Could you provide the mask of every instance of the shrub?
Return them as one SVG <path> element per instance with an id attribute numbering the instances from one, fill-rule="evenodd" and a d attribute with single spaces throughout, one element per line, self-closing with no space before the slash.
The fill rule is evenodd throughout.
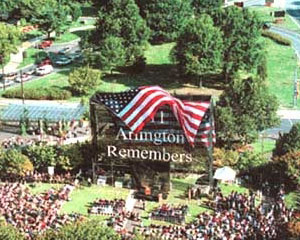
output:
<path id="1" fill-rule="evenodd" d="M 46 232 L 41 238 L 37 238 L 40 240 L 70 240 L 68 239 L 77 240 L 98 240 L 103 239 L 103 240 L 107 239 L 112 240 L 119 240 L 120 238 L 113 230 L 107 227 L 102 226 L 97 220 L 91 220 L 93 221 L 79 222 L 75 224 L 63 226 L 59 231 L 55 230 L 56 231 L 52 230 Z"/>
<path id="2" fill-rule="evenodd" d="M 1 167 L 3 175 L 4 174 L 11 174 L 19 176 L 23 176 L 29 171 L 33 171 L 33 166 L 28 157 L 22 154 L 20 151 L 14 149 L 12 150 L 7 150 L 2 156 L 0 160 L 1 162 L 2 167 Z"/>
<path id="3" fill-rule="evenodd" d="M 30 88 L 25 90 L 25 99 L 42 100 L 65 100 L 70 99 L 72 95 L 70 91 L 61 89 L 49 88 L 44 88 L 34 89 Z M 10 89 L 6 91 L 5 91 L 3 95 L 4 97 L 9 98 L 17 98 L 21 99 L 22 97 L 21 89 Z"/>
<path id="4" fill-rule="evenodd" d="M 49 166 L 56 166 L 58 160 L 57 157 L 57 152 L 55 148 L 56 147 L 51 146 L 41 145 L 32 145 L 23 149 L 23 154 L 27 156 L 31 160 L 34 165 L 35 168 L 39 170 L 44 169 Z"/>
<path id="5" fill-rule="evenodd" d="M 273 156 L 280 156 L 284 155 L 289 152 L 294 151 L 299 151 L 300 149 L 300 123 L 295 123 L 292 127 L 290 131 L 288 133 L 280 134 L 278 139 L 276 141 L 276 145 L 274 150 L 273 151 Z"/>
<path id="6" fill-rule="evenodd" d="M 288 39 L 278 34 L 267 30 L 263 30 L 262 35 L 263 36 L 269 38 L 273 40 L 279 44 L 289 46 L 291 46 L 292 42 Z"/>
<path id="7" fill-rule="evenodd" d="M 240 157 L 235 166 L 235 168 L 241 171 L 246 171 L 253 168 L 263 165 L 266 163 L 267 163 L 268 159 L 259 154 L 256 154 L 252 152 L 247 151 L 240 154 Z"/>
<path id="8" fill-rule="evenodd" d="M 95 88 L 100 84 L 101 76 L 101 72 L 98 70 L 92 69 L 88 67 L 81 67 L 74 70 L 70 73 L 68 81 L 74 94 L 80 95 L 87 94 L 90 90 Z"/>
<path id="9" fill-rule="evenodd" d="M 0 239 L 3 240 L 24 240 L 26 239 L 17 229 L 10 225 L 0 225 Z"/>
<path id="10" fill-rule="evenodd" d="M 239 159 L 239 153 L 236 151 L 223 149 L 219 148 L 215 148 L 213 158 L 214 156 L 214 164 L 219 167 L 224 166 L 231 166 L 231 167 L 235 166 Z"/>

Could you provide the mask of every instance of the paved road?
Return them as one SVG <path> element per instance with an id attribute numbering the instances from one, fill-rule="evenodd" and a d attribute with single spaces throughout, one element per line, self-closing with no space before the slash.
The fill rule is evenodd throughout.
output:
<path id="1" fill-rule="evenodd" d="M 247 0 L 245 1 L 244 2 L 244 7 L 257 6 L 261 6 L 265 4 L 265 0 Z"/>
<path id="2" fill-rule="evenodd" d="M 294 0 L 286 0 L 286 6 L 285 6 L 287 13 L 293 17 L 298 21 L 300 22 L 300 1 Z"/>

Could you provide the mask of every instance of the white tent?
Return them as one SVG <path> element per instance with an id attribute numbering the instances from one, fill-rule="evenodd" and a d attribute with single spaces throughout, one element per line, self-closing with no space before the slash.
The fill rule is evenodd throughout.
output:
<path id="1" fill-rule="evenodd" d="M 234 181 L 236 176 L 236 171 L 235 171 L 231 168 L 227 166 L 221 168 L 219 168 L 216 170 L 213 178 L 218 180 L 227 181 Z"/>

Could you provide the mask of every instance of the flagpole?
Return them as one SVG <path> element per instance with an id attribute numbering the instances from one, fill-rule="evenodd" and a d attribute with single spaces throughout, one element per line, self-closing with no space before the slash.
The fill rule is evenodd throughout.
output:
<path id="1" fill-rule="evenodd" d="M 213 100 L 211 97 L 210 104 L 210 110 L 209 115 L 210 113 L 209 120 L 210 125 L 209 138 L 209 145 L 207 149 L 208 153 L 208 166 L 209 184 L 211 190 L 213 187 L 213 150 L 213 136 L 214 118 L 213 120 L 214 104 Z"/>

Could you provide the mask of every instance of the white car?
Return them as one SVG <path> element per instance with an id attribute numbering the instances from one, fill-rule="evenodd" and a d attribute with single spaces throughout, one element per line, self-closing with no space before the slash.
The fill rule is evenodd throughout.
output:
<path id="1" fill-rule="evenodd" d="M 50 73 L 54 70 L 52 65 L 46 65 L 42 66 L 36 69 L 36 75 L 42 76 Z"/>
<path id="2" fill-rule="evenodd" d="M 70 58 L 66 57 L 62 57 L 55 61 L 55 65 L 56 64 L 61 66 L 70 64 L 72 61 Z"/>
<path id="3" fill-rule="evenodd" d="M 4 84 L 6 88 L 7 86 L 8 87 L 14 84 L 14 81 L 5 79 L 3 83 L 3 81 L 0 82 L 0 88 L 1 88 L 5 87 L 3 86 Z"/>
<path id="4" fill-rule="evenodd" d="M 33 77 L 29 74 L 25 73 L 22 74 L 22 78 L 21 80 L 21 76 L 18 76 L 15 80 L 15 81 L 20 83 L 22 80 L 24 82 L 29 80 Z"/>

